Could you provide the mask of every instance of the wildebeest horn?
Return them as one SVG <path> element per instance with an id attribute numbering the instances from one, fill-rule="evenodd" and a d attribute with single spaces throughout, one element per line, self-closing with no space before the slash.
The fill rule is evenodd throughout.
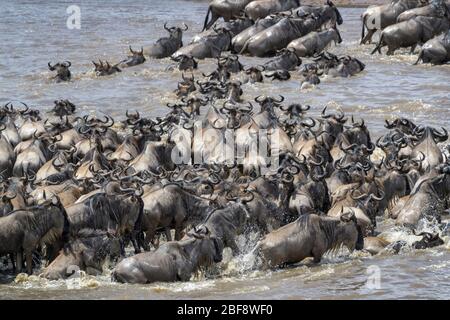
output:
<path id="1" fill-rule="evenodd" d="M 129 49 L 132 54 L 136 54 L 135 53 L 132 48 L 130 44 Z"/>
<path id="2" fill-rule="evenodd" d="M 443 140 L 443 141 L 447 140 L 448 136 L 448 134 L 447 130 L 443 127 L 441 127 L 443 131 L 443 133 L 441 133 L 436 129 L 433 128 L 432 130 L 433 136 L 435 136 L 439 138 L 439 140 Z"/>
<path id="3" fill-rule="evenodd" d="M 350 193 L 351 198 L 355 200 L 359 200 L 368 196 L 369 195 L 365 194 L 364 193 L 358 196 L 354 196 L 355 191 L 357 191 L 355 188 L 353 191 L 352 189 L 351 195 Z"/>
<path id="4" fill-rule="evenodd" d="M 51 71 L 52 71 L 56 68 L 53 66 L 51 66 L 51 62 L 48 62 L 48 66 Z"/>
<path id="5" fill-rule="evenodd" d="M 163 28 L 164 26 L 164 30 L 165 28 L 169 33 L 170 31 L 170 30 L 167 26 L 167 22 L 165 22 Z"/>
<path id="6" fill-rule="evenodd" d="M 64 61 L 64 63 L 65 63 L 67 68 L 71 67 L 71 62 L 69 61 Z"/>
<path id="7" fill-rule="evenodd" d="M 312 118 L 310 117 L 306 119 L 301 122 L 302 125 L 306 127 L 311 128 L 315 126 L 316 125 L 316 121 Z M 309 124 L 305 121 L 308 120 L 310 120 L 310 123 Z"/>
<path id="8" fill-rule="evenodd" d="M 278 100 L 277 100 L 273 98 L 274 101 L 278 103 L 280 103 L 284 101 L 285 100 L 284 96 L 280 95 L 279 94 L 280 99 Z"/>
<path id="9" fill-rule="evenodd" d="M 375 196 L 374 194 L 370 194 L 370 199 L 378 201 L 380 201 L 384 199 L 385 194 L 383 190 L 379 189 L 379 196 Z"/>
<path id="10" fill-rule="evenodd" d="M 261 100 L 261 97 L 266 98 L 262 95 L 260 95 L 254 98 L 255 102 L 260 103 L 264 101 L 265 100 Z"/>
<path id="11" fill-rule="evenodd" d="M 352 124 L 356 127 L 363 127 L 364 125 L 364 119 L 361 119 L 361 122 L 355 122 L 354 119 L 353 114 L 351 117 Z"/>
<path id="12" fill-rule="evenodd" d="M 321 116 L 323 118 L 329 118 L 333 115 L 328 114 L 327 116 L 326 111 L 327 107 L 326 105 L 322 111 Z"/>
<path id="13" fill-rule="evenodd" d="M 319 162 L 314 161 L 312 158 L 309 161 L 308 159 L 308 163 L 313 165 L 316 166 L 320 166 L 324 163 L 325 159 L 320 155 L 318 153 L 317 157 L 320 159 Z"/>
<path id="14" fill-rule="evenodd" d="M 188 30 L 188 26 L 183 22 L 184 29 L 183 30 L 183 31 L 187 31 Z"/>
<path id="15" fill-rule="evenodd" d="M 8 196 L 7 192 L 6 194 L 3 195 L 3 198 L 7 200 L 11 200 L 17 197 L 17 193 L 13 193 L 15 194 L 12 196 Z"/>

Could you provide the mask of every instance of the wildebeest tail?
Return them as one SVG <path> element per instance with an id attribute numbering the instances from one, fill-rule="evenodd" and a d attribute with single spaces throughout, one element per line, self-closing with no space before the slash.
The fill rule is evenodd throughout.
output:
<path id="1" fill-rule="evenodd" d="M 362 44 L 362 42 L 365 36 L 365 29 L 366 17 L 368 17 L 364 14 L 362 17 L 362 23 L 361 38 L 360 44 Z"/>
<path id="2" fill-rule="evenodd" d="M 211 12 L 211 6 L 209 6 L 207 12 L 204 23 L 203 30 L 201 31 L 204 31 L 205 30 L 208 23 L 209 16 Z"/>
<path id="3" fill-rule="evenodd" d="M 383 41 L 383 38 L 384 36 L 382 32 L 379 40 L 379 41 L 374 49 L 371 53 L 372 54 L 374 54 L 377 50 L 381 55 L 381 49 Z"/>

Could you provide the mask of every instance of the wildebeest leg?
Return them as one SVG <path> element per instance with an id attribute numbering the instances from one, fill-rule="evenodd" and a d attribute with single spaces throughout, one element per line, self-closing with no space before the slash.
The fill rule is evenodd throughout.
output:
<path id="1" fill-rule="evenodd" d="M 137 241 L 140 247 L 142 247 L 144 251 L 149 251 L 150 249 L 150 247 L 146 241 L 144 234 L 144 232 L 140 231 L 137 235 Z"/>
<path id="2" fill-rule="evenodd" d="M 120 240 L 119 238 L 120 250 L 120 254 L 121 256 L 125 256 L 125 242 L 126 242 L 122 237 Z"/>
<path id="3" fill-rule="evenodd" d="M 369 29 L 367 33 L 364 37 L 365 38 L 362 38 L 360 43 L 362 44 L 366 44 L 367 42 L 371 43 L 373 34 L 378 30 L 375 29 Z"/>
<path id="4" fill-rule="evenodd" d="M 311 253 L 313 257 L 313 262 L 315 263 L 319 263 L 321 260 L 321 258 L 323 254 L 322 250 L 314 248 Z"/>
<path id="5" fill-rule="evenodd" d="M 21 273 L 23 266 L 23 253 L 21 249 L 17 254 L 16 252 L 16 256 L 17 272 L 20 273 Z"/>
<path id="6" fill-rule="evenodd" d="M 164 230 L 166 238 L 166 240 L 169 241 L 167 242 L 172 241 L 171 231 L 170 228 L 165 228 L 165 232 Z"/>
<path id="7" fill-rule="evenodd" d="M 14 258 L 14 254 L 10 253 L 12 254 L 9 254 L 9 258 L 10 258 L 13 269 L 13 272 L 17 271 L 16 270 L 16 266 Z"/>
<path id="8" fill-rule="evenodd" d="M 228 241 L 228 245 L 232 251 L 233 255 L 234 256 L 238 255 L 240 251 L 240 250 L 235 241 L 236 240 L 230 240 L 232 241 Z"/>
<path id="9" fill-rule="evenodd" d="M 413 44 L 415 45 L 411 46 L 410 53 L 411 55 L 415 53 L 414 52 L 416 48 L 417 44 Z"/>
<path id="10" fill-rule="evenodd" d="M 134 249 L 135 254 L 141 253 L 140 247 L 138 241 L 139 234 L 133 233 L 131 237 L 131 241 Z"/>
<path id="11" fill-rule="evenodd" d="M 32 252 L 30 251 L 26 251 L 28 252 L 25 252 L 26 262 L 27 272 L 30 276 L 33 272 L 32 259 Z"/>

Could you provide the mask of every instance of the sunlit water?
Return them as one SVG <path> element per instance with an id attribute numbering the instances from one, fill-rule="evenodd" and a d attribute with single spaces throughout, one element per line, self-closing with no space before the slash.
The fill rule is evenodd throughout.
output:
<path id="1" fill-rule="evenodd" d="M 143 65 L 126 69 L 122 73 L 102 78 L 95 78 L 91 61 L 102 58 L 115 63 L 125 58 L 129 44 L 136 48 L 145 47 L 166 33 L 161 25 L 167 20 L 171 25 L 186 22 L 190 28 L 185 37 L 185 44 L 201 27 L 207 5 L 206 1 L 157 1 L 153 0 L 113 1 L 77 1 L 81 9 L 81 30 L 69 30 L 66 26 L 66 9 L 73 1 L 10 1 L 3 3 L 0 15 L 0 104 L 12 100 L 21 100 L 44 110 L 52 107 L 54 99 L 67 98 L 76 104 L 80 112 L 99 111 L 122 117 L 125 109 L 138 110 L 144 115 L 155 116 L 166 112 L 165 103 L 176 100 L 173 91 L 181 75 L 178 71 L 165 71 L 171 60 L 149 60 Z M 438 248 L 403 252 L 399 255 L 385 254 L 373 257 L 359 253 L 347 254 L 343 252 L 325 257 L 320 265 L 313 265 L 308 261 L 294 268 L 274 271 L 259 271 L 253 268 L 255 258 L 248 253 L 233 259 L 225 253 L 225 263 L 209 275 L 199 275 L 186 283 L 139 285 L 122 285 L 111 283 L 108 271 L 101 277 L 84 276 L 64 281 L 51 282 L 34 276 L 30 278 L 24 277 L 1 276 L 0 299 L 74 298 L 85 299 L 93 298 L 136 299 L 201 298 L 237 299 L 246 298 L 290 299 L 419 298 L 450 298 L 450 258 L 448 236 L 445 236 L 446 244 Z M 325 104 L 341 106 L 344 111 L 364 118 L 374 136 L 382 133 L 384 119 L 400 115 L 409 117 L 420 123 L 449 128 L 450 65 L 443 66 L 411 65 L 417 58 L 403 51 L 392 57 L 369 55 L 373 46 L 359 46 L 360 24 L 359 17 L 362 9 L 340 9 L 345 22 L 340 28 L 344 43 L 329 50 L 337 54 L 347 54 L 357 57 L 366 64 L 366 70 L 358 76 L 347 79 L 327 79 L 314 89 L 301 90 L 295 73 L 291 81 L 244 86 L 244 98 L 251 99 L 260 94 L 283 94 L 289 102 L 299 102 L 312 105 L 312 114 L 318 114 Z M 47 70 L 47 61 L 71 60 L 73 77 L 72 82 L 56 84 L 49 79 L 53 74 Z M 388 230 L 382 236 L 391 241 L 402 239 L 411 242 L 418 239 L 405 231 L 391 228 L 392 223 L 388 221 L 380 225 Z M 379 267 L 381 279 L 379 289 L 367 287 L 368 277 L 377 269 L 371 266 Z M 215 60 L 200 61 L 199 70 L 206 72 L 213 69 Z M 242 58 L 243 64 L 259 64 L 266 60 L 253 58 Z M 241 245 L 245 252 L 249 251 L 248 242 L 241 238 Z"/>

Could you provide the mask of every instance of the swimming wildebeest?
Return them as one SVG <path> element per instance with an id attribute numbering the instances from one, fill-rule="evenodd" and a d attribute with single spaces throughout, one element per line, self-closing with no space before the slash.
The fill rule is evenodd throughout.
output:
<path id="1" fill-rule="evenodd" d="M 134 51 L 130 45 L 129 48 L 131 55 L 128 56 L 128 58 L 119 63 L 121 67 L 129 67 L 138 65 L 144 63 L 146 60 L 143 53 L 143 49 L 142 46 L 140 51 Z"/>
<path id="2" fill-rule="evenodd" d="M 218 262 L 222 261 L 222 249 L 221 241 L 210 234 L 207 228 L 203 228 L 199 231 L 195 229 L 188 233 L 188 237 L 180 241 L 171 241 L 163 244 L 155 251 L 142 253 L 122 260 L 115 268 L 112 276 L 116 281 L 124 283 L 140 283 L 142 284 L 163 281 L 163 282 L 188 281 L 193 273 L 202 267 L 206 267 Z"/>
<path id="3" fill-rule="evenodd" d="M 343 244 L 350 250 L 359 250 L 363 248 L 363 236 L 360 228 L 357 224 L 356 217 L 350 214 L 345 214 L 338 218 L 323 217 L 313 214 L 305 215 L 301 216 L 295 221 L 267 234 L 257 245 L 256 250 L 261 256 L 265 264 L 271 267 L 281 266 L 280 265 L 300 262 L 307 257 L 313 257 L 315 263 L 320 262 L 322 255 L 327 251 Z"/>
<path id="4" fill-rule="evenodd" d="M 55 71 L 58 73 L 52 78 L 57 80 L 57 82 L 65 81 L 69 81 L 71 78 L 71 73 L 69 69 L 71 65 L 71 61 L 66 61 L 61 63 L 59 62 L 52 66 L 50 62 L 48 62 L 48 67 L 50 71 Z"/>
<path id="5" fill-rule="evenodd" d="M 151 57 L 157 58 L 159 59 L 171 56 L 174 53 L 183 46 L 182 37 L 184 31 L 188 30 L 188 26 L 184 23 L 184 30 L 179 27 L 172 27 L 168 28 L 165 22 L 164 27 L 169 33 L 169 37 L 164 37 L 157 40 L 156 43 L 151 46 L 147 54 Z"/>

